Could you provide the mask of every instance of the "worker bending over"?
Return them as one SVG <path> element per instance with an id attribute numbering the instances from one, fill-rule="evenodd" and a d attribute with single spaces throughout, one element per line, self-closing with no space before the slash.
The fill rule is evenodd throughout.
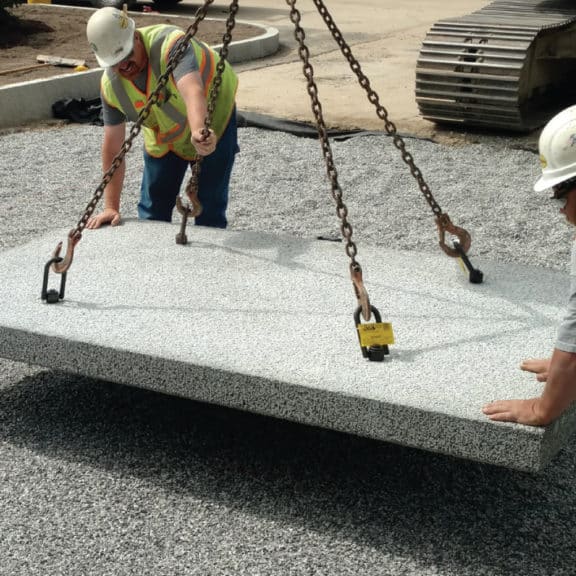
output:
<path id="1" fill-rule="evenodd" d="M 199 182 L 198 196 L 203 208 L 195 223 L 201 225 L 225 228 L 229 182 L 235 157 L 238 152 L 235 101 L 237 76 L 226 62 L 209 134 L 204 133 L 207 105 L 219 57 L 217 53 L 201 42 L 191 39 L 182 59 L 172 72 L 158 103 L 152 106 L 150 114 L 143 124 L 144 146 L 144 168 L 138 212 L 139 218 L 169 221 L 187 169 L 199 156 L 203 157 Z M 87 23 L 87 38 L 99 64 L 105 69 L 101 82 L 104 128 L 102 159 L 104 173 L 110 168 L 113 159 L 120 151 L 125 138 L 125 121 L 135 121 L 157 86 L 159 77 L 166 71 L 171 54 L 177 49 L 184 32 L 175 26 L 154 25 L 136 29 L 134 20 L 121 11 L 110 6 L 96 11 Z M 120 221 L 120 199 L 125 173 L 124 159 L 104 191 L 104 209 L 87 222 L 87 228 L 97 228 L 106 223 L 117 225 Z"/>
<path id="2" fill-rule="evenodd" d="M 538 381 L 545 383 L 542 393 L 539 397 L 525 400 L 499 400 L 484 406 L 483 412 L 493 420 L 514 422 L 536 426 L 545 426 L 560 416 L 576 399 L 576 243 L 573 241 L 571 264 L 571 286 L 567 312 L 560 326 L 552 358 L 527 360 L 522 363 L 521 369 L 535 373 Z M 539 192 L 552 188 L 552 197 L 561 203 L 560 211 L 571 224 L 576 226 L 576 105 L 561 112 L 551 119 L 542 132 L 539 141 L 539 147 L 542 175 L 534 186 L 535 191 Z"/>

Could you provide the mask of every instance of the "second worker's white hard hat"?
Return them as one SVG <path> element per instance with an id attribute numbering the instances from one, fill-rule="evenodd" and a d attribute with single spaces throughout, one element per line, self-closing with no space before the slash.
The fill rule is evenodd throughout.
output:
<path id="1" fill-rule="evenodd" d="M 550 188 L 568 180 L 576 177 L 576 105 L 565 109 L 552 118 L 545 126 L 539 138 L 539 151 L 542 175 L 534 185 L 534 190 L 538 192 Z"/>
<path id="2" fill-rule="evenodd" d="M 128 17 L 125 12 L 112 7 L 105 7 L 94 12 L 88 21 L 86 32 L 88 41 L 100 66 L 109 67 L 116 65 L 128 56 L 133 48 L 135 24 L 134 20 Z"/>

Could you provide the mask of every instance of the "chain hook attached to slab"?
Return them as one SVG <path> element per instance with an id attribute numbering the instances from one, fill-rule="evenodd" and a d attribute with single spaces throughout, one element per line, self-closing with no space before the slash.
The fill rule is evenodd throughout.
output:
<path id="1" fill-rule="evenodd" d="M 67 250 L 64 257 L 60 256 L 63 244 L 60 241 L 53 252 L 52 256 L 45 265 L 44 270 L 41 298 L 47 303 L 57 303 L 64 298 L 64 294 L 67 272 L 71 265 L 73 260 L 75 248 L 81 238 L 81 233 L 76 229 L 72 229 L 68 235 Z M 61 275 L 60 290 L 48 289 L 48 280 L 50 269 L 55 273 Z"/>

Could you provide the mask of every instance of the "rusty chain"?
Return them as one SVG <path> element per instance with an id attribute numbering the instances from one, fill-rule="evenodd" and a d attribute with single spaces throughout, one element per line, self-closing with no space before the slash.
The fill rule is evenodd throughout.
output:
<path id="1" fill-rule="evenodd" d="M 453 257 L 459 257 L 460 253 L 445 244 L 445 233 L 447 232 L 459 238 L 463 251 L 468 252 L 471 242 L 470 234 L 465 230 L 452 224 L 448 215 L 444 213 L 434 197 L 421 171 L 416 165 L 412 155 L 407 150 L 403 138 L 398 134 L 396 125 L 390 120 L 388 111 L 380 102 L 379 96 L 372 88 L 369 80 L 363 72 L 359 63 L 353 55 L 350 47 L 344 39 L 328 10 L 322 0 L 312 0 L 321 16 L 350 66 L 352 71 L 358 79 L 360 85 L 366 92 L 370 103 L 374 105 L 378 117 L 384 121 L 384 126 L 388 135 L 392 136 L 395 147 L 400 151 L 402 159 L 408 166 L 420 189 L 435 217 L 440 236 L 440 246 L 445 253 Z"/>
<path id="2" fill-rule="evenodd" d="M 189 26 L 170 59 L 165 72 L 159 77 L 157 86 L 150 96 L 146 104 L 139 114 L 137 121 L 131 126 L 128 137 L 124 141 L 119 152 L 113 159 L 110 167 L 104 174 L 101 182 L 96 189 L 83 214 L 77 224 L 68 234 L 68 250 L 65 258 L 52 265 L 54 272 L 62 274 L 68 270 L 72 262 L 74 246 L 80 241 L 83 232 L 97 205 L 101 199 L 107 186 L 132 146 L 134 140 L 140 132 L 143 124 L 150 114 L 152 106 L 157 105 L 160 99 L 172 73 L 182 58 L 191 40 L 196 34 L 200 23 L 206 17 L 208 9 L 215 0 L 204 0 L 204 4 L 196 12 L 193 23 Z M 59 243 L 52 255 L 58 259 L 63 243 Z M 206 126 L 209 126 L 210 119 L 206 118 Z M 237 4 L 238 0 L 234 0 L 233 4 Z M 231 31 L 227 30 L 228 38 Z"/>
<path id="3" fill-rule="evenodd" d="M 350 260 L 350 271 L 356 296 L 362 309 L 362 315 L 365 320 L 369 320 L 371 315 L 370 301 L 362 280 L 362 269 L 356 258 L 357 254 L 356 244 L 352 241 L 353 229 L 348 219 L 348 209 L 343 200 L 343 193 L 338 181 L 338 177 L 323 115 L 322 108 L 318 95 L 318 89 L 314 79 L 314 71 L 310 61 L 310 53 L 305 41 L 305 33 L 300 24 L 301 20 L 301 13 L 296 7 L 296 0 L 285 0 L 290 7 L 290 18 L 295 27 L 294 35 L 299 45 L 299 55 L 303 65 L 303 70 L 307 83 L 307 90 L 311 100 L 312 109 L 315 119 L 328 176 L 330 181 L 332 196 L 336 203 L 336 213 L 341 222 L 340 229 L 345 242 L 345 250 Z"/>
<path id="4" fill-rule="evenodd" d="M 220 58 L 216 68 L 216 73 L 212 84 L 211 93 L 207 108 L 207 115 L 205 125 L 207 130 L 210 128 L 211 122 L 216 106 L 216 102 L 219 92 L 229 51 L 229 46 L 232 40 L 232 35 L 235 25 L 235 20 L 239 7 L 239 0 L 232 0 L 229 9 L 228 17 L 226 23 L 226 30 L 223 36 L 222 46 L 220 50 Z"/>
<path id="5" fill-rule="evenodd" d="M 235 26 L 235 20 L 239 7 L 239 0 L 232 0 L 229 8 L 228 17 L 226 21 L 226 30 L 223 36 L 222 46 L 220 50 L 220 57 L 216 69 L 216 73 L 212 83 L 208 102 L 203 134 L 208 137 L 224 72 L 229 50 L 229 46 L 232 40 L 232 32 Z M 192 175 L 186 187 L 185 193 L 188 198 L 188 203 L 186 206 L 182 201 L 180 195 L 177 196 L 176 203 L 176 207 L 182 218 L 180 231 L 176 238 L 177 244 L 187 244 L 187 238 L 185 232 L 186 225 L 188 218 L 198 216 L 202 211 L 202 206 L 198 198 L 199 179 L 203 158 L 199 155 L 192 168 Z"/>

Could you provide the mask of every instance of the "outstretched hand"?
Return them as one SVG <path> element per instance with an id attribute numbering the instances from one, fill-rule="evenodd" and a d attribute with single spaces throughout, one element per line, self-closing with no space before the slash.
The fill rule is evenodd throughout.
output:
<path id="1" fill-rule="evenodd" d="M 493 402 L 484 406 L 482 410 L 491 420 L 496 421 L 516 422 L 516 423 L 534 426 L 544 426 L 550 423 L 539 414 L 538 405 L 540 398 L 532 398 L 525 400 L 501 400 Z"/>
<path id="2" fill-rule="evenodd" d="M 102 212 L 94 216 L 89 219 L 86 227 L 89 229 L 96 229 L 105 224 L 110 224 L 113 226 L 120 224 L 121 220 L 121 216 L 118 211 L 111 208 L 105 208 Z"/>
<path id="3" fill-rule="evenodd" d="M 524 400 L 517 399 L 509 400 L 500 400 L 492 402 L 484 406 L 482 410 L 484 414 L 494 421 L 505 421 L 534 426 L 543 426 L 550 423 L 540 415 L 538 410 L 540 398 L 532 398 Z M 542 382 L 547 381 L 551 361 L 550 357 L 541 359 L 529 359 L 522 362 L 520 366 L 521 370 L 536 374 L 537 381 Z"/>

